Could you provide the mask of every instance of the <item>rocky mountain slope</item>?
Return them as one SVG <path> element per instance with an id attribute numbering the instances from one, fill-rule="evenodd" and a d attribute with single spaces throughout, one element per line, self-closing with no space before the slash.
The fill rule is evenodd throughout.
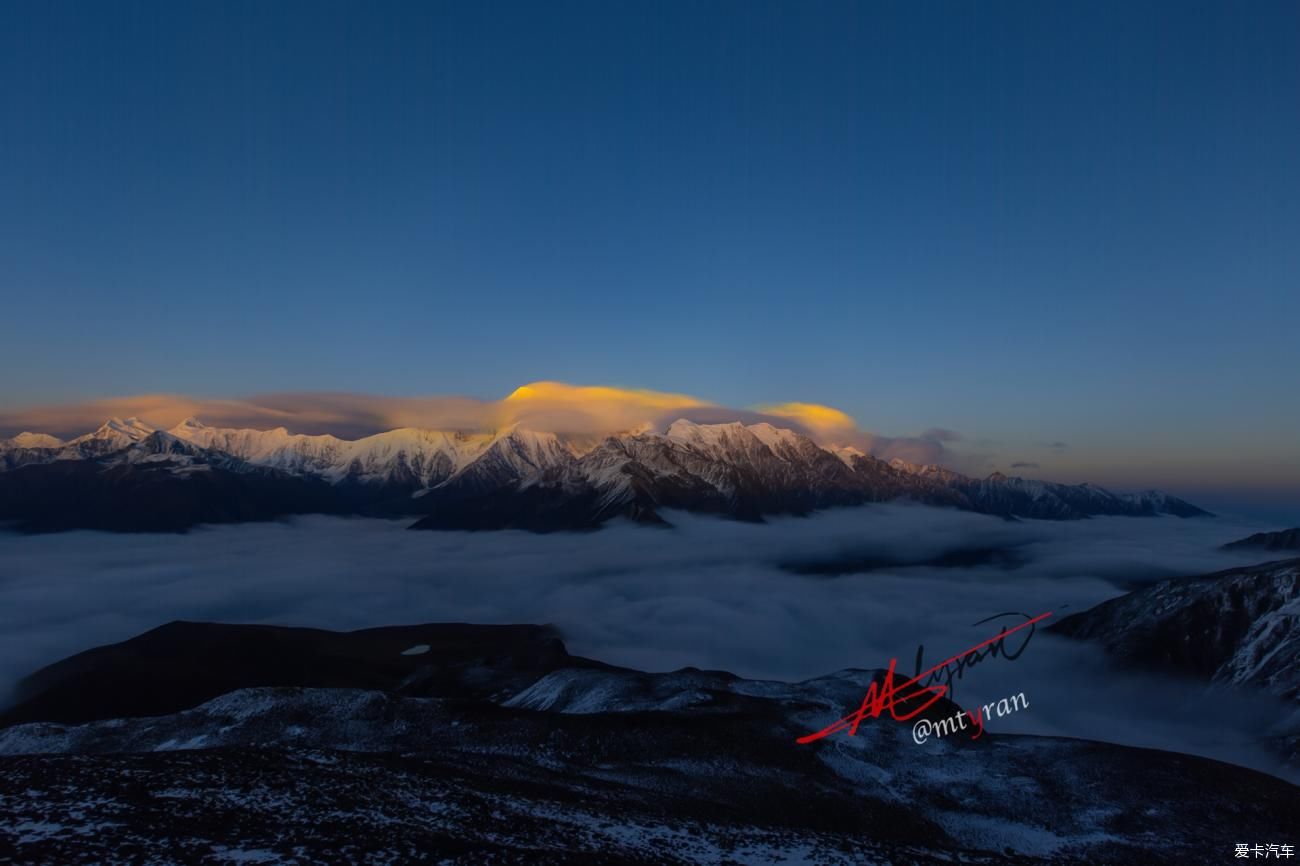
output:
<path id="1" fill-rule="evenodd" d="M 1113 657 L 1124 664 L 1177 672 L 1211 681 L 1259 687 L 1287 700 L 1300 700 L 1300 558 L 1219 572 L 1199 577 L 1166 580 L 1065 618 L 1054 626 L 1055 633 L 1100 642 Z"/>
<path id="2" fill-rule="evenodd" d="M 1267 551 L 1300 551 L 1300 527 L 1278 531 L 1257 533 L 1245 538 L 1225 544 L 1222 548 L 1232 550 L 1246 550 L 1255 549 Z"/>
<path id="3" fill-rule="evenodd" d="M 71 723 L 138 715 L 162 715 L 187 709 L 238 688 L 286 686 L 380 689 L 403 695 L 467 698 L 528 685 L 552 670 L 600 667 L 598 662 L 569 656 L 557 634 L 547 627 L 444 624 L 373 629 L 342 633 L 316 629 L 175 621 L 120 643 L 87 650 L 31 674 L 15 688 L 15 705 L 0 712 L 0 726 L 32 721 Z"/>
<path id="4" fill-rule="evenodd" d="M 163 716 L 148 702 L 135 712 L 76 725 L 36 721 L 0 728 L 0 860 L 23 863 L 261 862 L 266 863 L 920 863 L 1220 863 L 1231 856 L 1234 839 L 1286 839 L 1300 804 L 1300 789 L 1273 777 L 1209 760 L 1083 741 L 998 734 L 992 724 L 980 740 L 955 737 L 916 745 L 906 724 L 868 720 L 857 733 L 799 746 L 794 739 L 843 715 L 882 672 L 846 671 L 801 683 L 762 682 L 696 669 L 651 675 L 572 659 L 548 628 L 428 625 L 342 634 L 302 629 L 264 632 L 262 652 L 283 639 L 304 678 L 319 677 L 318 662 L 340 686 L 241 687 Z M 177 665 L 197 667 L 203 681 L 233 684 L 254 675 L 243 660 L 226 657 L 251 627 L 174 624 L 148 638 L 85 654 L 70 668 L 122 687 L 139 676 L 149 641 L 201 647 Z M 72 688 L 65 662 L 44 689 Z M 402 689 L 422 671 L 429 685 L 418 696 Z M 358 688 L 354 683 L 373 677 L 398 688 Z M 88 716 L 130 708 L 103 704 Z"/>
<path id="5" fill-rule="evenodd" d="M 400 429 L 350 441 L 327 435 L 293 435 L 283 428 L 265 431 L 212 428 L 190 418 L 168 431 L 155 430 L 137 419 L 111 419 L 93 433 L 65 442 L 29 432 L 0 443 L 0 517 L 31 531 L 70 528 L 173 530 L 204 522 L 259 520 L 296 512 L 417 516 L 416 527 L 436 529 L 591 529 L 613 518 L 662 524 L 664 509 L 679 509 L 753 520 L 772 514 L 803 514 L 823 508 L 903 499 L 1009 517 L 1077 519 L 1093 515 L 1202 515 L 1202 509 L 1158 492 L 1119 496 L 1092 485 L 1065 485 L 994 475 L 976 480 L 939 467 L 886 462 L 849 448 L 824 448 L 800 433 L 766 424 L 697 424 L 681 419 L 662 432 L 641 430 L 595 440 L 513 427 L 487 434 Z"/>

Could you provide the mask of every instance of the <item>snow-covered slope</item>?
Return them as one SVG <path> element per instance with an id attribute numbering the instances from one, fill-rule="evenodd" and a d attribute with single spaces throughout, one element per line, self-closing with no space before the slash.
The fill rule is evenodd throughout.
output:
<path id="1" fill-rule="evenodd" d="M 1198 676 L 1211 681 L 1256 686 L 1289 700 L 1300 700 L 1300 558 L 1229 570 L 1201 577 L 1167 580 L 1104 603 L 1088 611 L 1065 618 L 1053 630 L 1072 637 L 1099 641 L 1115 658 L 1127 664 L 1152 667 Z"/>
<path id="2" fill-rule="evenodd" d="M 95 431 L 70 440 L 68 444 L 73 445 L 96 442 L 103 443 L 106 449 L 114 449 L 121 448 L 142 440 L 155 431 L 153 427 L 133 417 L 124 420 L 114 417 L 109 419 Z"/>
<path id="3" fill-rule="evenodd" d="M 284 426 L 265 431 L 209 427 L 191 417 L 172 429 L 173 434 L 204 447 L 229 453 L 253 464 L 295 473 L 316 475 L 332 482 L 347 480 L 397 484 L 407 486 L 430 487 L 442 482 L 467 466 L 491 444 L 493 437 L 485 434 L 469 434 L 401 428 L 354 440 L 345 440 L 326 434 L 319 435 L 291 434 Z"/>
<path id="4" fill-rule="evenodd" d="M 444 486 L 453 487 L 462 492 L 480 493 L 515 486 L 544 472 L 572 464 L 575 459 L 575 452 L 554 433 L 532 431 L 518 426 L 513 426 L 486 440 L 482 448 L 467 459 L 446 481 Z"/>

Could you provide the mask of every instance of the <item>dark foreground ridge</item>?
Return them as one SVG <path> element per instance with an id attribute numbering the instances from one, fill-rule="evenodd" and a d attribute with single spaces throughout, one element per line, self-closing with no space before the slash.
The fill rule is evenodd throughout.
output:
<path id="1" fill-rule="evenodd" d="M 552 629 L 534 626 L 421 625 L 347 632 L 174 622 L 131 641 L 74 656 L 33 676 L 11 718 L 100 718 L 77 726 L 49 721 L 0 727 L 0 862 L 138 864 L 242 861 L 269 863 L 820 863 L 1219 863 L 1230 857 L 1234 838 L 1285 839 L 1300 808 L 1300 788 L 1264 774 L 1205 759 L 1084 741 L 996 734 L 913 743 L 909 724 L 871 719 L 853 737 L 837 736 L 800 747 L 794 739 L 842 716 L 884 672 L 849 670 L 801 683 L 764 682 L 696 668 L 654 675 L 570 657 Z M 160 691 L 174 690 L 188 669 L 199 685 L 176 699 L 154 697 L 132 681 L 144 679 Z M 79 708 L 75 695 L 92 681 L 100 683 Z M 165 700 L 198 705 L 157 712 Z M 955 707 L 937 704 L 930 712 L 945 717 Z"/>
<path id="2" fill-rule="evenodd" d="M 600 662 L 569 656 L 557 632 L 550 627 L 529 625 L 476 625 L 449 623 L 377 628 L 346 632 L 264 625 L 239 625 L 176 621 L 120 643 L 91 649 L 39 670 L 18 684 L 16 705 L 0 714 L 0 726 L 33 721 L 76 723 L 113 718 L 162 715 L 188 709 L 236 689 L 269 686 L 375 689 L 401 695 L 467 699 L 486 697 L 502 690 L 518 690 L 556 668 L 604 667 Z"/>

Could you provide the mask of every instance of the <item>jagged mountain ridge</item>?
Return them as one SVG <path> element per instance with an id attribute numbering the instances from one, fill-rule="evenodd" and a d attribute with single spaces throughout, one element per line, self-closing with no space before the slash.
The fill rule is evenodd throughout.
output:
<path id="1" fill-rule="evenodd" d="M 1010 517 L 1077 519 L 1094 515 L 1206 514 L 1194 506 L 1158 491 L 1119 496 L 1094 485 L 1067 485 L 994 475 L 977 480 L 941 467 L 884 461 L 850 448 L 828 448 L 795 431 L 763 423 L 698 424 L 678 419 L 666 431 L 640 430 L 592 440 L 514 426 L 487 434 L 401 428 L 352 441 L 329 435 L 292 434 L 284 427 L 267 430 L 214 428 L 191 418 L 164 432 L 135 419 L 112 419 L 93 432 L 66 442 L 31 433 L 0 442 L 0 519 L 29 520 L 6 490 L 22 472 L 44 471 L 43 483 L 59 484 L 59 473 L 39 468 L 79 462 L 129 475 L 122 467 L 139 466 L 180 476 L 260 474 L 266 483 L 309 482 L 311 501 L 300 508 L 287 502 L 282 513 L 311 511 L 420 516 L 418 528 L 520 529 L 543 530 L 593 528 L 616 516 L 649 523 L 663 522 L 662 509 L 679 509 L 755 520 L 769 514 L 803 514 L 822 508 L 904 499 Z"/>

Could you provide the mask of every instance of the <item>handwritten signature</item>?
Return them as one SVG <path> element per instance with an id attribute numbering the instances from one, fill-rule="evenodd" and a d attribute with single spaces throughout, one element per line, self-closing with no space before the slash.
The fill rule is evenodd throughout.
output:
<path id="1" fill-rule="evenodd" d="M 916 674 L 904 682 L 896 682 L 897 658 L 891 659 L 883 678 L 872 682 L 868 687 L 862 703 L 857 710 L 820 731 L 798 738 L 796 743 L 807 744 L 844 730 L 853 737 L 864 720 L 879 717 L 887 710 L 895 721 L 907 721 L 917 716 L 951 693 L 953 680 L 961 678 L 965 671 L 986 658 L 998 656 L 1011 660 L 1018 658 L 1032 637 L 1036 624 L 1051 616 L 1051 611 L 1032 617 L 1014 613 L 998 614 L 980 621 L 976 625 L 1007 616 L 1026 616 L 1025 621 L 1010 628 L 1004 625 L 997 635 L 922 671 L 924 646 L 917 647 Z M 1007 637 L 1026 630 L 1018 647 L 1011 651 L 1007 649 Z"/>

